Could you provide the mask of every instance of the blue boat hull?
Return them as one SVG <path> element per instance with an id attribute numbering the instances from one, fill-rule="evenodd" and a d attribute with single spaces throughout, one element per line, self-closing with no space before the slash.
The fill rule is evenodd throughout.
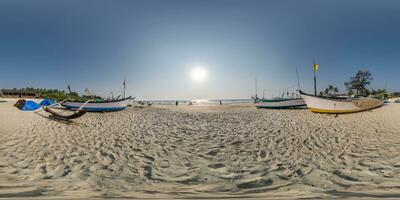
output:
<path id="1" fill-rule="evenodd" d="M 85 108 L 81 109 L 89 112 L 98 112 L 113 111 L 118 111 L 126 109 L 126 107 L 121 107 L 105 108 L 94 108 L 90 107 L 92 108 Z M 77 109 L 80 107 L 70 106 L 63 106 L 70 109 Z"/>

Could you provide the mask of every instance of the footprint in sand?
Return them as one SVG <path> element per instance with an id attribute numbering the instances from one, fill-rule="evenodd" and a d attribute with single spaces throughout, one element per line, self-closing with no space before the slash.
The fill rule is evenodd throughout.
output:
<path id="1" fill-rule="evenodd" d="M 169 161 L 168 160 L 164 160 L 160 162 L 160 167 L 163 168 L 169 168 L 170 166 Z"/>
<path id="2" fill-rule="evenodd" d="M 225 167 L 225 165 L 221 163 L 214 163 L 216 164 L 212 164 L 208 165 L 209 168 L 216 169 L 220 168 Z"/>
<path id="3" fill-rule="evenodd" d="M 70 166 L 64 165 L 61 165 L 57 166 L 52 175 L 53 178 L 56 178 L 65 176 L 71 171 L 69 167 Z"/>
<path id="4" fill-rule="evenodd" d="M 243 189 L 249 189 L 263 187 L 268 186 L 273 184 L 273 181 L 270 179 L 257 179 L 259 180 L 255 180 L 241 183 L 237 185 L 238 188 Z"/>

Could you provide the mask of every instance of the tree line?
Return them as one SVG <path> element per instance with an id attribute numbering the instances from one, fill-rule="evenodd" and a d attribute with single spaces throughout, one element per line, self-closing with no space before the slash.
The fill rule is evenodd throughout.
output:
<path id="1" fill-rule="evenodd" d="M 369 86 L 373 80 L 372 74 L 368 70 L 362 71 L 364 70 L 360 70 L 354 75 L 356 76 L 351 77 L 350 80 L 344 83 L 345 87 L 346 87 L 347 95 L 352 96 L 350 95 L 367 96 L 371 95 L 379 97 L 383 97 L 387 96 L 387 92 L 386 89 L 379 89 L 375 90 L 375 89 L 370 90 L 366 87 Z M 329 85 L 325 90 L 320 92 L 319 95 L 322 96 L 333 96 L 338 94 L 339 93 L 339 89 L 338 88 L 331 85 Z"/>
<path id="2" fill-rule="evenodd" d="M 79 95 L 78 93 L 74 92 L 67 92 L 63 90 L 53 89 L 37 88 L 31 87 L 27 87 L 25 88 L 20 89 L 22 90 L 31 91 L 39 94 L 41 98 L 57 100 L 58 101 L 66 99 L 82 100 L 95 99 L 102 99 L 102 97 L 98 96 L 91 96 Z M 16 90 L 16 88 L 13 89 Z"/>

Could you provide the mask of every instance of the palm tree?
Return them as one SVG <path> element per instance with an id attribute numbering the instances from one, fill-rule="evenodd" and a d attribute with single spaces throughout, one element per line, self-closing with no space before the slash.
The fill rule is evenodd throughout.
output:
<path id="1" fill-rule="evenodd" d="M 324 92 L 325 96 L 328 96 L 330 92 L 329 89 L 330 88 L 326 88 Z"/>
<path id="2" fill-rule="evenodd" d="M 329 84 L 328 89 L 330 93 L 330 95 L 333 90 L 334 88 L 331 84 L 330 86 Z"/>
<path id="3" fill-rule="evenodd" d="M 334 93 L 337 94 L 339 93 L 339 89 L 336 87 L 334 87 Z"/>
<path id="4" fill-rule="evenodd" d="M 338 88 L 331 85 L 330 85 L 325 89 L 324 94 L 327 96 L 333 96 L 331 95 L 336 94 L 340 91 L 339 90 Z"/>

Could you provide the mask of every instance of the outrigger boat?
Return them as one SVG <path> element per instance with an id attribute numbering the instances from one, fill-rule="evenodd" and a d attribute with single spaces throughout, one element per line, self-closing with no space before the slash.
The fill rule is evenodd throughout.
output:
<path id="1" fill-rule="evenodd" d="M 74 101 L 68 100 L 61 103 L 59 104 L 65 107 L 71 109 L 76 109 L 80 108 L 85 111 L 90 112 L 96 112 L 113 111 L 117 111 L 126 109 L 128 107 L 128 103 L 130 99 L 133 99 L 130 97 L 129 97 L 117 100 L 110 100 L 94 101 L 88 102 L 78 101 Z M 81 106 L 84 105 L 83 107 Z"/>
<path id="2" fill-rule="evenodd" d="M 91 100 L 89 100 L 83 103 L 78 109 L 73 112 L 69 114 L 63 114 L 65 113 L 60 110 L 62 110 L 59 106 L 59 105 L 68 100 L 63 100 L 63 101 L 49 105 L 42 105 L 42 109 L 47 112 L 51 114 L 51 117 L 55 118 L 53 119 L 62 120 L 68 122 L 69 122 L 73 119 L 74 119 L 78 118 L 86 114 L 86 111 L 81 108 L 85 107 Z M 57 110 L 59 111 L 55 111 L 55 107 Z"/>
<path id="3" fill-rule="evenodd" d="M 384 104 L 384 100 L 373 98 L 343 98 L 325 97 L 312 95 L 299 91 L 311 112 L 322 113 L 338 114 L 359 112 L 369 110 L 380 107 Z"/>
<path id="4" fill-rule="evenodd" d="M 293 91 L 291 96 L 289 96 L 289 92 L 287 92 L 287 94 L 286 98 L 284 98 L 285 96 L 285 92 L 284 92 L 281 97 L 278 97 L 270 99 L 259 99 L 256 93 L 256 96 L 251 98 L 255 99 L 254 100 L 256 104 L 256 108 L 278 109 L 280 109 L 297 108 L 306 106 L 306 104 L 303 98 L 299 97 L 297 93 L 295 97 Z M 299 91 L 300 89 L 300 83 L 298 75 L 297 69 L 296 67 L 296 72 Z M 257 88 L 256 86 L 256 90 L 257 92 Z M 288 89 L 290 88 L 285 88 Z M 263 95 L 264 97 L 264 92 Z"/>
<path id="5" fill-rule="evenodd" d="M 282 98 L 278 97 L 280 98 L 266 99 L 260 99 L 258 103 L 256 103 L 256 107 L 259 108 L 280 109 L 291 108 L 296 108 L 304 106 L 306 106 L 306 105 L 305 101 L 301 98 Z"/>

